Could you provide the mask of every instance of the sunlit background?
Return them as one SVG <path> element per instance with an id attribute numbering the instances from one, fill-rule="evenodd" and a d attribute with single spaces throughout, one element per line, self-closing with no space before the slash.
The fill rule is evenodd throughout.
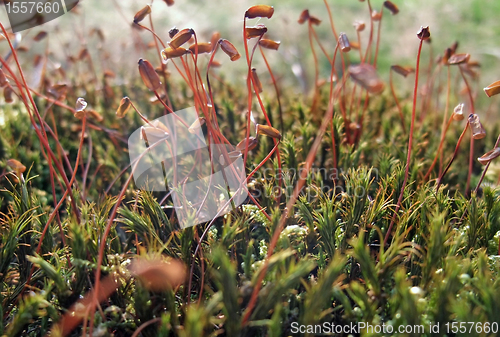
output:
<path id="1" fill-rule="evenodd" d="M 155 66 L 159 66 L 160 61 L 155 48 L 147 47 L 154 39 L 149 32 L 131 27 L 132 20 L 135 13 L 147 4 L 152 4 L 152 17 L 155 31 L 167 43 L 169 28 L 194 28 L 200 40 L 209 41 L 213 31 L 219 31 L 222 37 L 234 43 L 241 53 L 243 52 L 242 35 L 243 16 L 245 9 L 259 2 L 245 1 L 232 2 L 219 0 L 207 1 L 198 0 L 178 1 L 170 7 L 162 0 L 151 1 L 131 0 L 83 0 L 72 12 L 43 25 L 23 32 L 21 45 L 29 48 L 20 55 L 26 70 L 33 65 L 34 56 L 50 50 L 46 71 L 69 67 L 68 58 L 77 56 L 83 48 L 87 48 L 94 60 L 95 73 L 102 74 L 105 69 L 116 72 L 115 84 L 120 85 L 137 76 L 137 59 L 142 58 L 150 60 Z M 477 106 L 486 110 L 493 100 L 488 100 L 481 92 L 482 88 L 500 77 L 500 26 L 498 22 L 500 2 L 495 0 L 472 0 L 450 1 L 422 0 L 394 0 L 400 10 L 399 14 L 393 16 L 385 9 L 381 30 L 379 69 L 382 77 L 387 80 L 389 67 L 394 64 L 414 66 L 418 44 L 416 33 L 421 26 L 430 25 L 432 43 L 424 49 L 423 59 L 424 69 L 455 41 L 459 42 L 459 52 L 470 53 L 471 59 L 481 62 L 481 78 L 473 84 L 477 92 Z M 266 52 L 282 87 L 297 94 L 307 93 L 312 86 L 313 76 L 313 66 L 307 26 L 298 24 L 297 20 L 302 10 L 308 8 L 311 14 L 323 21 L 316 29 L 328 52 L 332 55 L 336 42 L 331 31 L 325 4 L 322 0 L 306 1 L 270 0 L 263 3 L 275 6 L 275 15 L 270 19 L 250 20 L 249 25 L 261 23 L 268 27 L 268 38 L 281 41 L 279 52 Z M 361 37 L 362 48 L 367 45 L 369 30 L 369 10 L 366 2 L 355 0 L 328 0 L 337 32 L 345 32 L 354 42 L 357 37 L 352 23 L 357 19 L 366 22 L 367 26 Z M 215 57 L 224 65 L 218 72 L 228 78 L 234 86 L 244 85 L 245 61 L 232 62 L 223 55 L 219 54 Z M 329 63 L 315 42 L 314 48 L 318 54 L 321 70 L 320 78 L 327 80 Z M 33 44 L 32 38 L 41 30 L 48 32 L 48 39 Z M 401 90 L 408 90 L 413 86 L 412 79 L 408 78 L 397 83 Z M 372 0 L 372 8 L 381 11 L 383 0 Z M 100 42 L 96 34 L 89 33 L 97 28 L 103 32 L 105 40 Z M 5 9 L 0 8 L 0 21 L 8 26 Z M 350 62 L 359 62 L 359 54 L 353 50 L 350 54 Z M 256 57 L 254 65 L 259 69 L 264 67 L 261 58 Z M 8 52 L 7 43 L 1 42 L 0 49 L 5 56 Z M 28 73 L 33 85 L 37 80 L 37 72 Z M 176 75 L 173 66 L 169 65 L 174 80 Z M 143 23 L 149 27 L 149 19 Z"/>

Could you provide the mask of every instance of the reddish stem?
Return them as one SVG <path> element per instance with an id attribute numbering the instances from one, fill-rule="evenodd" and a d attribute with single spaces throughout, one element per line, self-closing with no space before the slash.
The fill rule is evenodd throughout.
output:
<path id="1" fill-rule="evenodd" d="M 412 116 L 409 136 L 408 147 L 407 159 L 405 169 L 405 174 L 401 190 L 395 210 L 394 214 L 384 240 L 384 246 L 386 245 L 391 234 L 392 228 L 394 224 L 396 216 L 400 208 L 408 178 L 409 174 L 409 170 L 411 158 L 411 155 L 413 140 L 415 119 L 416 115 L 416 107 L 417 99 L 418 83 L 419 75 L 420 59 L 423 42 L 421 38 L 419 45 L 417 56 L 416 69 L 413 97 Z"/>
<path id="2" fill-rule="evenodd" d="M 401 106 L 396 94 L 393 84 L 393 72 L 391 68 L 389 77 L 390 79 L 390 84 L 391 92 L 395 101 L 400 117 L 401 120 L 404 133 L 406 133 L 406 130 L 404 117 Z"/>
<path id="3" fill-rule="evenodd" d="M 438 191 L 443 178 L 445 174 L 446 174 L 457 155 L 458 153 L 459 147 L 465 134 L 469 124 L 468 120 L 467 123 L 461 135 L 460 136 L 456 146 L 455 150 L 451 159 L 447 166 L 438 179 L 436 188 L 436 192 Z"/>

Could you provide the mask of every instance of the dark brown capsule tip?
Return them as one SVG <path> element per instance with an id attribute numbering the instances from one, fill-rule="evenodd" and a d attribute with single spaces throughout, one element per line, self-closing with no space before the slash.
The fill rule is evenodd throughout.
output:
<path id="1" fill-rule="evenodd" d="M 174 27 L 169 30 L 169 37 L 172 39 L 179 31 L 179 29 L 174 26 Z"/>
<path id="2" fill-rule="evenodd" d="M 429 26 L 425 26 L 427 27 L 421 27 L 418 33 L 417 32 L 417 37 L 422 40 L 426 40 L 430 38 L 430 33 Z"/>

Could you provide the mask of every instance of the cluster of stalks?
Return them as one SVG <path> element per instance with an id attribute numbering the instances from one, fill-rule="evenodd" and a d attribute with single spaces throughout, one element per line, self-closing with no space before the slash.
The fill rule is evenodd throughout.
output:
<path id="1" fill-rule="evenodd" d="M 138 60 L 138 71 L 144 84 L 155 96 L 155 102 L 163 107 L 164 116 L 171 114 L 188 128 L 204 128 L 208 144 L 231 146 L 235 150 L 222 152 L 227 163 L 241 156 L 245 167 L 249 166 L 249 153 L 259 146 L 260 137 L 269 137 L 273 143 L 272 148 L 244 178 L 235 173 L 242 189 L 247 189 L 247 184 L 257 172 L 275 158 L 278 189 L 283 187 L 280 142 L 285 128 L 278 84 L 264 50 L 278 50 L 281 43 L 267 38 L 268 29 L 262 22 L 273 17 L 274 8 L 266 5 L 251 6 L 243 15 L 242 39 L 244 47 L 243 58 L 231 42 L 214 33 L 209 42 L 200 42 L 196 31 L 190 28 L 172 29 L 169 33 L 170 41 L 164 41 L 153 27 L 151 6 L 147 5 L 133 17 L 133 26 L 147 31 L 153 36 L 157 57 L 156 61 Z M 284 205 L 282 198 L 275 198 L 275 206 L 283 211 L 271 238 L 264 265 L 256 279 L 241 324 L 246 327 L 257 304 L 257 299 L 281 233 L 292 214 L 326 134 L 330 133 L 331 145 L 330 151 L 333 169 L 338 169 L 344 164 L 339 161 L 339 153 L 353 151 L 360 143 L 372 98 L 382 95 L 386 87 L 377 70 L 383 15 L 386 10 L 395 16 L 400 11 L 392 1 L 385 1 L 379 10 L 373 9 L 370 0 L 366 1 L 370 19 L 368 25 L 359 21 L 354 22 L 355 36 L 337 32 L 329 3 L 324 0 L 331 30 L 336 42 L 335 47 L 325 46 L 318 36 L 315 28 L 322 23 L 306 9 L 299 15 L 298 24 L 306 24 L 314 65 L 314 87 L 310 112 L 316 121 L 320 121 L 316 136 L 298 177 L 292 194 Z M 92 186 L 94 179 L 88 180 L 92 154 L 92 140 L 86 132 L 88 128 L 101 131 L 116 142 L 123 141 L 117 132 L 101 126 L 102 118 L 95 110 L 88 108 L 85 98 L 77 98 L 75 108 L 64 103 L 68 90 L 66 85 L 46 85 L 45 92 L 29 87 L 24 75 L 12 37 L 0 22 L 0 27 L 11 50 L 14 63 L 1 57 L 0 83 L 7 103 L 12 102 L 14 94 L 23 103 L 41 145 L 41 154 L 48 163 L 53 201 L 53 206 L 35 252 L 39 253 L 46 231 L 53 221 L 57 221 L 63 246 L 65 237 L 59 212 L 68 201 L 76 222 L 80 224 L 80 211 L 75 200 L 86 200 L 86 193 Z M 442 54 L 433 72 L 430 62 L 425 87 L 430 91 L 443 68 L 446 68 L 447 88 L 439 145 L 421 180 L 427 182 L 436 177 L 435 188 L 439 190 L 452 164 L 459 154 L 461 144 L 470 129 L 469 163 L 465 193 L 469 194 L 474 161 L 474 142 L 485 137 L 486 133 L 474 108 L 474 93 L 467 77 L 474 78 L 477 63 L 470 60 L 470 55 L 457 53 L 458 44 L 454 44 Z M 432 94 L 421 95 L 421 112 L 417 108 L 422 50 L 430 40 L 430 27 L 422 27 L 417 36 L 419 42 L 415 68 L 393 64 L 390 70 L 390 87 L 404 135 L 408 137 L 404 176 L 388 228 L 385 228 L 384 245 L 388 245 L 405 196 L 412 166 L 415 132 L 422 123 L 423 117 L 433 110 Z M 217 96 L 210 80 L 216 77 L 211 69 L 221 64 L 214 57 L 222 51 L 232 61 L 246 62 L 246 101 L 244 134 L 237 145 L 232 145 L 222 130 L 218 119 Z M 107 239 L 116 220 L 118 210 L 130 187 L 136 166 L 133 162 L 110 183 L 107 194 L 125 173 L 130 173 L 121 186 L 100 241 L 93 289 L 82 302 L 87 306 L 87 316 L 81 318 L 88 322 L 90 336 L 94 330 L 94 314 L 101 301 L 119 285 L 101 274 Z M 80 123 L 75 129 L 81 133 L 77 157 L 72 165 L 57 133 L 57 124 L 52 107 L 57 106 L 73 113 Z M 196 123 L 189 126 L 174 110 L 168 78 L 169 68 L 178 72 L 192 95 L 192 102 L 198 115 Z M 254 67 L 257 48 L 271 78 L 279 116 L 279 126 L 274 124 L 261 95 L 265 89 L 259 78 L 260 69 Z M 138 109 L 131 98 L 124 96 L 116 112 L 117 118 L 124 118 L 132 108 L 150 131 L 157 132 L 161 143 L 173 133 L 166 126 L 156 123 Z M 410 124 L 394 87 L 393 72 L 405 77 L 415 73 Z M 455 67 L 465 86 L 469 102 L 457 105 L 449 118 L 448 113 L 451 102 L 452 73 Z M 319 58 L 316 45 L 330 65 L 328 96 L 326 107 L 322 106 Z M 444 151 L 447 133 L 454 122 L 464 120 L 465 124 L 454 151 L 448 159 Z M 198 286 L 193 283 L 194 262 L 187 273 L 185 301 L 190 304 L 193 293 L 202 294 L 204 285 L 204 274 Z M 202 233 L 195 232 L 196 247 L 193 251 L 193 262 L 198 258 L 203 265 L 202 243 L 215 220 L 203 225 Z M 475 190 L 476 194 L 492 160 L 499 156 L 498 138 L 494 148 L 479 159 L 480 163 L 486 165 Z M 12 159 L 8 164 L 15 173 L 15 179 L 22 179 L 25 166 Z M 77 59 L 87 61 L 95 82 L 99 82 L 89 54 L 84 48 Z M 112 101 L 113 94 L 107 81 L 115 75 L 110 71 L 104 75 L 102 91 Z M 60 328 L 66 333 L 81 322 L 69 319 L 71 311 Z M 256 205 L 264 216 L 271 221 L 270 213 L 249 193 L 250 201 Z M 500 92 L 500 83 L 494 83 L 485 90 L 489 97 Z M 34 96 L 48 101 L 44 111 L 40 111 L 35 103 Z M 363 42 L 360 33 L 369 28 L 369 39 Z M 82 155 L 86 138 L 88 146 L 86 163 Z M 338 130 L 334 123 L 340 113 L 342 124 Z M 26 283 L 25 293 L 35 268 L 33 267 Z M 167 194 L 159 204 L 164 205 L 171 194 Z M 187 179 L 189 175 L 175 178 L 181 181 Z M 46 36 L 37 36 L 34 41 L 40 41 Z M 56 190 L 65 191 L 58 198 Z M 260 20 L 258 24 L 251 26 L 253 20 Z M 77 183 L 78 172 L 83 179 Z M 91 176 L 96 177 L 101 166 Z M 181 281 L 171 281 L 178 287 Z M 149 16 L 149 25 L 144 23 Z M 172 214 L 170 221 L 176 222 Z"/>

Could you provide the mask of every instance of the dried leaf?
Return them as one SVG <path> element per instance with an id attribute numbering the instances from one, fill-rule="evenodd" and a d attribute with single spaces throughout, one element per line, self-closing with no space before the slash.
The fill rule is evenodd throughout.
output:
<path id="1" fill-rule="evenodd" d="M 172 39 L 178 32 L 179 34 L 179 30 L 178 28 L 174 26 L 174 27 L 169 30 L 169 37 Z"/>

